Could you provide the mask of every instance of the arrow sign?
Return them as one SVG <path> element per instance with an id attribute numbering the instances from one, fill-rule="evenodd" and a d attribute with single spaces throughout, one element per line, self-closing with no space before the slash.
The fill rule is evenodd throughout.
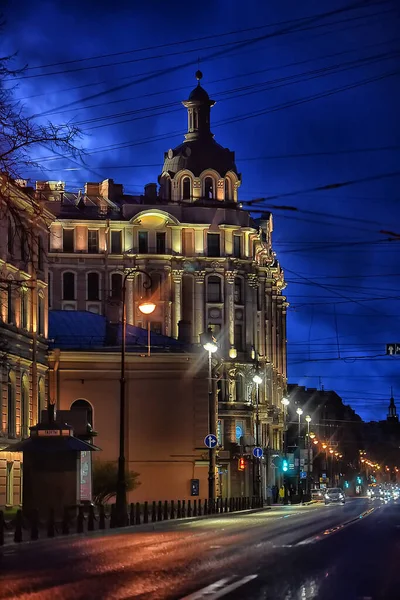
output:
<path id="1" fill-rule="evenodd" d="M 400 354 L 400 344 L 398 343 L 388 343 L 390 344 L 386 344 L 386 354 L 391 356 L 398 355 Z"/>
<path id="2" fill-rule="evenodd" d="M 217 437 L 213 434 L 208 434 L 204 439 L 204 443 L 207 448 L 212 449 L 216 447 L 218 442 Z"/>
<path id="3" fill-rule="evenodd" d="M 262 448 L 258 447 L 255 447 L 253 450 L 253 455 L 254 457 L 259 459 L 260 458 L 263 456 L 263 452 Z"/>

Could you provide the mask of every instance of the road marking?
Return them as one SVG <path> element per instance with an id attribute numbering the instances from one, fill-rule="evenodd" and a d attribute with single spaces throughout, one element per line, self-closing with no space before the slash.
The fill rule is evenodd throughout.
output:
<path id="1" fill-rule="evenodd" d="M 222 579 L 192 594 L 181 599 L 182 600 L 201 600 L 205 599 L 210 600 L 217 600 L 258 577 L 254 574 L 245 577 L 226 586 L 224 585 L 233 579 L 232 578 L 226 579 Z"/>
<path id="2" fill-rule="evenodd" d="M 325 530 L 315 535 L 305 539 L 295 544 L 297 546 L 306 545 L 314 543 L 320 541 L 329 535 L 336 533 L 351 525 L 368 516 L 373 512 L 374 512 L 375 508 L 372 508 L 365 511 L 359 515 L 343 523 Z"/>

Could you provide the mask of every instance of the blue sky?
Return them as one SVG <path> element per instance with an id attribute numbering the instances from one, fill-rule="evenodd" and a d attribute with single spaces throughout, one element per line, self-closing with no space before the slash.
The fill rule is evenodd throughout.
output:
<path id="1" fill-rule="evenodd" d="M 398 116 L 399 99 L 400 7 L 394 0 L 375 2 L 274 2 L 204 1 L 198 5 L 176 0 L 172 5 L 154 0 L 139 5 L 131 2 L 21 1 L 7 3 L 4 12 L 7 21 L 0 43 L 2 54 L 18 51 L 13 65 L 30 67 L 20 78 L 15 94 L 23 101 L 25 113 L 59 122 L 78 122 L 84 133 L 81 143 L 87 152 L 84 165 L 54 156 L 44 148 L 36 152 L 46 170 L 26 172 L 28 178 L 66 180 L 68 189 L 79 189 L 86 182 L 110 177 L 123 184 L 128 192 L 140 192 L 146 182 L 156 181 L 162 164 L 163 152 L 181 142 L 186 125 L 185 109 L 180 104 L 195 84 L 194 73 L 199 63 L 204 74 L 203 85 L 217 102 L 212 111 L 213 132 L 220 143 L 235 151 L 243 182 L 240 191 L 241 200 L 276 197 L 262 201 L 263 206 L 292 206 L 297 211 L 274 208 L 274 247 L 285 270 L 290 307 L 288 317 L 288 357 L 289 381 L 312 387 L 332 388 L 365 419 L 385 419 L 391 385 L 400 398 L 400 359 L 385 357 L 385 343 L 400 341 L 399 297 L 400 293 L 399 241 L 381 231 L 400 232 L 399 187 L 400 128 Z M 340 182 L 348 184 L 328 189 L 315 189 Z M 337 14 L 316 17 L 332 10 Z"/>

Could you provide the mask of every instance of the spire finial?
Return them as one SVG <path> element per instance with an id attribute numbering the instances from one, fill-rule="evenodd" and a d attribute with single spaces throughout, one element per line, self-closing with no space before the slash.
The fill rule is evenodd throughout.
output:
<path id="1" fill-rule="evenodd" d="M 195 74 L 195 76 L 198 82 L 198 85 L 200 85 L 200 80 L 201 80 L 203 76 L 202 72 L 198 69 Z"/>

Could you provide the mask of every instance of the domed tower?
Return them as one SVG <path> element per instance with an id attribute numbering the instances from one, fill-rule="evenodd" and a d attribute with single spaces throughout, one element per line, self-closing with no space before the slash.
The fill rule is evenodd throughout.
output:
<path id="1" fill-rule="evenodd" d="M 163 201 L 178 203 L 188 203 L 210 201 L 224 202 L 230 204 L 237 202 L 237 191 L 241 181 L 240 175 L 237 171 L 234 152 L 222 146 L 215 141 L 210 126 L 210 112 L 215 103 L 200 83 L 203 76 L 200 70 L 196 72 L 197 85 L 183 103 L 187 110 L 188 116 L 188 127 L 184 142 L 165 153 L 162 173 L 159 178 L 160 188 L 160 195 Z"/>

